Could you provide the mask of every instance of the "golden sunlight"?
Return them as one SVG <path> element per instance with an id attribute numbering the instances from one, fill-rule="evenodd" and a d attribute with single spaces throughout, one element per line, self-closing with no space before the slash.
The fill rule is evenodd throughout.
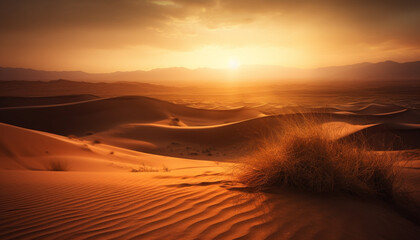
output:
<path id="1" fill-rule="evenodd" d="M 0 0 L 0 239 L 164 239 L 168 240 L 221 239 L 347 239 L 420 240 L 420 26 L 420 0 L 340 0 L 253 0 L 25 0 Z"/>
<path id="2" fill-rule="evenodd" d="M 239 68 L 241 64 L 240 65 L 240 61 L 239 61 L 235 58 L 230 58 L 228 62 L 228 65 L 229 69 L 237 69 Z"/>

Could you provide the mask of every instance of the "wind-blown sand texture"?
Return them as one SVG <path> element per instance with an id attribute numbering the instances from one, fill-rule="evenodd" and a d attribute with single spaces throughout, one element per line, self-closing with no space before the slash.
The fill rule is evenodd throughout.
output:
<path id="1" fill-rule="evenodd" d="M 250 153 L 254 144 L 279 125 L 279 119 L 293 115 L 289 113 L 268 116 L 260 107 L 247 107 L 228 110 L 204 110 L 145 97 L 136 96 L 108 98 L 84 96 L 58 99 L 50 98 L 37 99 L 34 106 L 27 100 L 9 98 L 0 109 L 0 239 L 196 239 L 417 239 L 420 235 L 420 226 L 386 203 L 375 200 L 364 200 L 342 195 L 318 195 L 285 191 L 257 193 L 234 181 L 232 172 L 235 160 Z M 307 116 L 321 118 L 320 128 L 336 129 L 335 141 L 345 141 L 360 134 L 367 136 L 368 143 L 373 150 L 400 150 L 411 161 L 403 165 L 409 194 L 420 203 L 420 153 L 420 110 L 397 105 L 356 103 L 322 108 L 308 107 L 303 113 L 295 114 L 298 122 Z"/>

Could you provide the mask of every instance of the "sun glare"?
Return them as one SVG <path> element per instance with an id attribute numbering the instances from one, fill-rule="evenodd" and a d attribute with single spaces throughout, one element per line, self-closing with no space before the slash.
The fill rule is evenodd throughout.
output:
<path id="1" fill-rule="evenodd" d="M 240 67 L 240 63 L 237 59 L 233 58 L 229 59 L 228 63 L 228 67 L 231 69 L 236 69 Z"/>

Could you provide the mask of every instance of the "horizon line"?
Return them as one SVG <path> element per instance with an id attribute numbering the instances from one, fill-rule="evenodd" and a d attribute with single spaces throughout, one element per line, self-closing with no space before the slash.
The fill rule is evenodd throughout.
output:
<path id="1" fill-rule="evenodd" d="M 402 64 L 409 63 L 420 62 L 419 60 L 400 62 L 392 60 L 383 60 L 385 61 L 373 62 L 360 62 L 349 64 L 339 65 L 335 65 L 320 67 L 305 68 L 295 67 L 287 67 L 282 65 L 258 64 L 246 64 L 242 65 L 237 69 L 221 68 L 203 67 L 191 68 L 180 66 L 164 67 L 160 67 L 147 70 L 138 69 L 136 70 L 117 71 L 107 72 L 91 72 L 80 70 L 49 70 L 30 68 L 22 67 L 18 67 L 0 66 L 0 68 L 7 69 L 5 68 L 12 69 L 21 69 L 37 71 L 52 72 L 79 72 L 89 74 L 109 74 L 116 73 L 139 72 L 149 72 L 157 70 L 170 69 L 184 69 L 192 71 L 197 70 L 206 70 L 204 69 L 213 70 L 220 70 L 237 71 L 244 67 L 274 67 L 291 69 L 300 70 L 311 70 L 327 68 L 336 67 L 340 67 L 356 65 L 363 64 L 375 64 L 386 63 L 388 62 Z"/>

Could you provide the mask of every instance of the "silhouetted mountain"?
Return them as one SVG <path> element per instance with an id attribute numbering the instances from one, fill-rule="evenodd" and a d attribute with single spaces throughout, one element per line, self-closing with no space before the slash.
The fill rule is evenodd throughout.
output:
<path id="1" fill-rule="evenodd" d="M 46 71 L 29 69 L 19 68 L 6 68 L 0 67 L 0 80 L 23 80 L 36 81 L 43 80 L 68 79 L 74 80 L 83 79 L 87 79 L 91 78 L 92 74 L 87 73 L 79 71 Z"/>
<path id="2" fill-rule="evenodd" d="M 391 61 L 384 61 L 386 62 L 372 63 L 363 63 L 351 65 L 343 66 L 330 67 L 314 69 L 313 71 L 313 75 L 318 78 L 322 78 L 331 79 L 335 78 L 340 79 L 357 79 L 388 80 L 397 80 L 401 79 L 403 80 L 420 79 L 420 61 L 413 62 L 399 63 Z"/>
<path id="3" fill-rule="evenodd" d="M 130 81 L 143 82 L 172 85 L 177 84 L 193 84 L 218 81 L 225 81 L 230 79 L 254 81 L 268 80 L 272 81 L 281 80 L 311 79 L 324 80 L 413 80 L 415 79 L 420 80 L 420 61 L 414 62 L 399 63 L 390 61 L 375 63 L 362 63 L 351 65 L 327 67 L 312 69 L 306 69 L 288 68 L 277 66 L 253 65 L 245 65 L 236 70 L 201 68 L 197 69 L 177 68 L 165 68 L 155 69 L 148 71 L 138 71 L 103 73 L 89 73 L 78 71 L 41 71 L 29 69 L 15 68 L 0 68 L 0 80 L 27 80 L 32 81 L 36 80 L 40 81 L 59 79 L 67 79 L 75 81 Z"/>

